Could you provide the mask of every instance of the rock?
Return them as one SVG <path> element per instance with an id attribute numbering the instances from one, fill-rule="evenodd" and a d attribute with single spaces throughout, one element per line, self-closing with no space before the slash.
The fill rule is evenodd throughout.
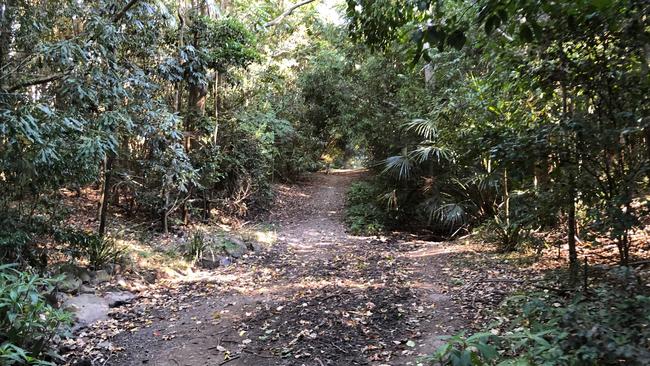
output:
<path id="1" fill-rule="evenodd" d="M 91 277 L 88 271 L 86 270 L 84 270 L 79 273 L 79 277 L 84 283 L 88 283 L 91 281 Z"/>
<path id="2" fill-rule="evenodd" d="M 98 284 L 104 283 L 110 281 L 111 279 L 111 275 L 105 270 L 100 270 L 95 272 L 95 277 L 94 275 L 93 283 Z"/>
<path id="3" fill-rule="evenodd" d="M 128 284 L 127 283 L 123 278 L 118 276 L 117 279 L 117 285 L 124 289 L 128 288 Z"/>
<path id="4" fill-rule="evenodd" d="M 110 308 L 121 306 L 130 302 L 137 297 L 133 293 L 126 291 L 121 291 L 119 292 L 109 292 L 104 295 L 104 299 L 107 303 Z"/>
<path id="5" fill-rule="evenodd" d="M 122 268 L 121 265 L 113 263 L 108 263 L 110 264 L 105 265 L 104 269 L 110 274 L 114 275 L 121 272 Z"/>
<path id="6" fill-rule="evenodd" d="M 58 307 L 62 307 L 65 302 L 71 297 L 70 295 L 62 292 L 59 292 L 57 291 L 54 296 L 55 298 L 56 306 Z"/>
<path id="7" fill-rule="evenodd" d="M 224 267 L 228 266 L 233 263 L 232 262 L 229 257 L 221 257 L 219 260 L 219 265 Z"/>
<path id="8" fill-rule="evenodd" d="M 80 360 L 79 360 L 74 363 L 74 366 L 92 366 L 93 362 L 90 359 L 84 358 Z"/>
<path id="9" fill-rule="evenodd" d="M 203 256 L 196 262 L 201 267 L 207 269 L 214 269 L 219 267 L 221 261 L 224 257 L 216 254 L 212 249 L 204 251 Z"/>
<path id="10" fill-rule="evenodd" d="M 208 258 L 201 258 L 197 263 L 201 268 L 210 269 L 215 269 L 219 267 L 219 262 Z"/>
<path id="11" fill-rule="evenodd" d="M 82 284 L 79 289 L 79 292 L 82 294 L 93 294 L 95 293 L 95 289 L 93 287 L 85 285 Z"/>
<path id="12" fill-rule="evenodd" d="M 82 284 L 82 280 L 70 273 L 66 273 L 64 279 L 57 284 L 57 287 L 60 291 L 68 293 L 73 293 L 77 292 Z"/>
<path id="13" fill-rule="evenodd" d="M 242 241 L 238 239 L 234 238 L 228 238 L 224 243 L 224 251 L 230 256 L 234 258 L 239 258 L 243 256 L 248 250 L 246 244 Z"/>
<path id="14" fill-rule="evenodd" d="M 247 248 L 251 251 L 258 252 L 262 251 L 264 248 L 263 244 L 260 243 L 255 241 L 251 241 L 246 243 Z"/>
<path id="15" fill-rule="evenodd" d="M 81 294 L 81 295 L 69 298 L 63 305 L 63 308 L 68 310 L 74 313 L 76 323 L 72 330 L 77 330 L 85 327 L 97 321 L 107 319 L 109 310 L 108 302 L 104 299 L 94 294 Z"/>

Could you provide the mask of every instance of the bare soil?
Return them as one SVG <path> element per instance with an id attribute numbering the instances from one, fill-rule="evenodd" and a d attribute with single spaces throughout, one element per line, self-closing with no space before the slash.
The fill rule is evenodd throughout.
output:
<path id="1" fill-rule="evenodd" d="M 452 244 L 421 241 L 414 237 L 355 237 L 346 233 L 343 218 L 346 192 L 352 182 L 365 173 L 361 171 L 342 171 L 331 174 L 316 173 L 305 183 L 295 186 L 279 186 L 276 206 L 270 220 L 278 225 L 278 242 L 268 251 L 248 256 L 232 265 L 178 281 L 165 282 L 142 294 L 138 300 L 113 312 L 111 321 L 100 324 L 80 335 L 80 340 L 87 339 L 88 349 L 105 349 L 92 357 L 72 357 L 68 363 L 82 365 L 232 365 L 417 365 L 420 356 L 433 352 L 440 343 L 439 336 L 454 333 L 469 326 L 461 307 L 455 305 L 450 287 L 449 255 L 463 250 Z"/>

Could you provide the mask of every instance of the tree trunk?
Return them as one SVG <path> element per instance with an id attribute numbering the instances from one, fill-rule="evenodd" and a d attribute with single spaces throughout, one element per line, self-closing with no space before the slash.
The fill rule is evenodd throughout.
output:
<path id="1" fill-rule="evenodd" d="M 424 69 L 424 74 L 425 86 L 430 90 L 434 90 L 435 85 L 434 84 L 434 65 L 430 62 L 424 66 L 423 71 Z"/>
<path id="2" fill-rule="evenodd" d="M 578 265 L 578 259 L 576 245 L 576 222 L 575 189 L 571 186 L 569 196 L 568 212 L 567 227 L 567 231 L 569 251 L 569 263 L 572 268 L 576 268 Z"/>
<path id="3" fill-rule="evenodd" d="M 214 104 L 214 116 L 215 120 L 214 123 L 214 127 L 212 139 L 213 142 L 216 146 L 218 136 L 219 124 L 219 93 L 220 81 L 221 77 L 218 71 L 215 71 L 215 75 L 213 88 Z"/>
<path id="4" fill-rule="evenodd" d="M 572 281 L 576 279 L 579 266 L 576 245 L 576 199 L 575 176 L 571 160 L 572 150 L 575 144 L 573 139 L 569 139 L 567 147 L 567 160 L 570 165 L 564 169 L 569 169 L 568 180 L 567 215 L 567 236 L 569 251 L 569 262 L 572 274 Z M 568 100 L 566 87 L 563 82 L 561 86 L 562 92 L 562 112 L 563 122 L 567 123 L 569 111 L 568 110 Z M 572 133 L 570 131 L 568 135 L 572 137 Z"/>
<path id="5" fill-rule="evenodd" d="M 101 190 L 102 190 L 102 194 L 100 199 L 99 218 L 99 223 L 98 234 L 101 238 L 104 236 L 106 228 L 106 220 L 108 208 L 110 200 L 110 186 L 111 180 L 113 173 L 113 164 L 115 159 L 115 155 L 113 153 L 109 153 L 104 160 L 104 177 Z"/>
<path id="6" fill-rule="evenodd" d="M 164 203 L 164 207 L 162 213 L 162 219 L 163 233 L 167 234 L 169 230 L 168 222 L 169 210 L 169 194 L 168 190 L 164 189 L 163 191 Z"/>

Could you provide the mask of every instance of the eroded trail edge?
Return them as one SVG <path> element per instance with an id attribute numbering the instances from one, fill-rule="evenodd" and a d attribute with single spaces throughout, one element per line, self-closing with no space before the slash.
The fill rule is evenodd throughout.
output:
<path id="1" fill-rule="evenodd" d="M 166 283 L 113 315 L 114 320 L 103 325 L 111 358 L 102 362 L 111 365 L 368 365 L 400 365 L 415 364 L 418 356 L 434 350 L 439 335 L 447 334 L 460 326 L 454 315 L 450 299 L 444 293 L 444 245 L 415 240 L 355 237 L 348 235 L 342 222 L 346 190 L 361 172 L 339 172 L 331 175 L 315 174 L 305 185 L 281 187 L 272 220 L 279 224 L 278 243 L 268 251 L 245 258 L 231 266 L 217 269 L 200 278 Z"/>

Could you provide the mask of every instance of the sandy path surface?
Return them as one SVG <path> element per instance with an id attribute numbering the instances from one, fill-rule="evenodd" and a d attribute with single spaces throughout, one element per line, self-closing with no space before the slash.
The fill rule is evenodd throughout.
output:
<path id="1" fill-rule="evenodd" d="M 130 305 L 122 326 L 129 328 L 111 339 L 111 346 L 115 351 L 106 365 L 170 365 L 174 366 L 217 365 L 415 365 L 419 355 L 431 352 L 438 343 L 437 337 L 458 328 L 450 301 L 442 289 L 445 250 L 443 244 L 421 241 L 353 237 L 346 233 L 342 218 L 346 192 L 352 182 L 362 176 L 361 171 L 313 175 L 306 183 L 296 186 L 281 186 L 271 220 L 278 224 L 278 242 L 269 251 L 243 259 L 228 267 L 217 269 L 198 279 L 168 284 Z"/>

